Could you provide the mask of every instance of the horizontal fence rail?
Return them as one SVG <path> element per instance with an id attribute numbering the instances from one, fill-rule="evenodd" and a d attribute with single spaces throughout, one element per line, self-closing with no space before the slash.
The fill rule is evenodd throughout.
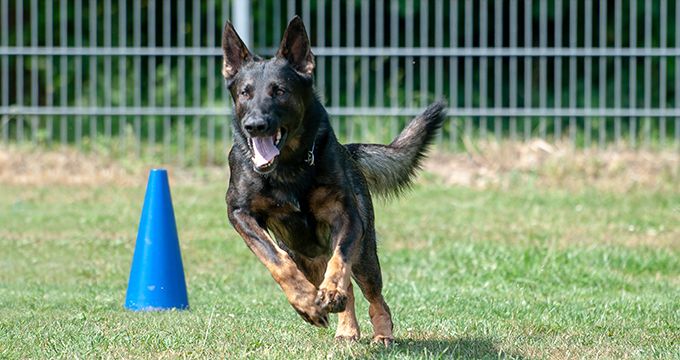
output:
<path id="1" fill-rule="evenodd" d="M 572 116 L 581 117 L 648 117 L 661 118 L 680 117 L 680 109 L 658 109 L 592 108 L 588 109 L 580 108 L 533 108 L 529 109 L 517 108 L 449 108 L 448 116 L 461 116 L 527 117 L 568 117 Z M 0 113 L 11 115 L 27 115 L 44 116 L 48 115 L 91 116 L 151 116 L 155 115 L 178 116 L 232 116 L 231 111 L 227 109 L 200 107 L 72 107 L 14 107 L 0 107 Z M 416 116 L 424 112 L 425 108 L 401 108 L 355 107 L 351 108 L 343 107 L 325 107 L 329 115 L 377 117 L 384 116 Z"/>
<path id="2" fill-rule="evenodd" d="M 411 56 L 444 57 L 538 57 L 546 56 L 557 57 L 662 57 L 680 56 L 680 49 L 676 48 L 565 48 L 422 48 L 415 47 L 405 48 L 366 48 L 356 47 L 348 48 L 316 47 L 312 50 L 315 56 L 393 56 L 402 57 Z M 182 57 L 189 56 L 214 57 L 222 57 L 222 50 L 218 48 L 179 48 L 175 47 L 163 48 L 133 47 L 50 47 L 0 47 L 0 55 L 25 56 L 160 56 Z M 273 56 L 278 48 L 264 48 L 257 52 L 262 55 Z"/>
<path id="3" fill-rule="evenodd" d="M 250 14 L 235 24 L 253 52 L 269 57 L 275 54 L 288 20 L 299 14 L 307 27 L 316 59 L 315 83 L 339 136 L 343 141 L 389 142 L 409 120 L 436 99 L 446 100 L 449 108 L 447 123 L 437 141 L 441 146 L 459 150 L 466 143 L 463 139 L 568 141 L 577 146 L 680 147 L 680 0 L 385 0 L 369 1 L 309 0 L 266 1 L 222 0 L 191 1 L 61 0 L 0 0 L 0 143 L 27 143 L 43 146 L 62 144 L 84 149 L 104 147 L 188 163 L 223 162 L 232 137 L 231 100 L 221 74 L 221 30 L 233 9 Z"/>

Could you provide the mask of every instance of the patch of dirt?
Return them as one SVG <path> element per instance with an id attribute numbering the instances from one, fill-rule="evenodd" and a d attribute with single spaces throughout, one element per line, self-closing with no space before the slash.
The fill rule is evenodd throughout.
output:
<path id="1" fill-rule="evenodd" d="M 589 187 L 607 191 L 622 192 L 639 189 L 680 192 L 680 150 L 659 150 L 603 149 L 576 150 L 567 144 L 551 144 L 541 140 L 535 140 L 528 143 L 501 143 L 491 142 L 468 147 L 466 153 L 433 153 L 425 163 L 425 170 L 436 175 L 446 184 L 480 188 L 507 188 L 514 185 L 525 184 L 532 184 L 538 187 L 560 188 L 567 190 L 578 190 Z"/>
<path id="2" fill-rule="evenodd" d="M 0 183 L 12 185 L 31 185 L 38 186 L 57 185 L 90 186 L 115 185 L 122 186 L 143 186 L 146 182 L 150 168 L 166 168 L 170 174 L 170 181 L 183 184 L 203 183 L 208 180 L 227 180 L 227 169 L 215 166 L 198 168 L 186 168 L 169 164 L 159 164 L 153 167 L 139 159 L 113 159 L 109 156 L 93 153 L 85 153 L 69 148 L 63 148 L 52 150 L 40 150 L 11 147 L 0 147 Z"/>
<path id="3" fill-rule="evenodd" d="M 433 152 L 424 163 L 424 169 L 444 184 L 480 188 L 504 188 L 529 185 L 575 191 L 589 187 L 607 191 L 624 192 L 637 189 L 680 192 L 680 152 L 676 150 L 661 150 L 657 151 L 624 149 L 588 150 L 575 150 L 567 144 L 551 144 L 541 140 L 535 140 L 527 143 L 493 142 L 469 145 L 466 152 L 458 153 Z M 138 186 L 145 184 L 150 168 L 149 161 L 128 157 L 114 158 L 105 154 L 79 152 L 71 148 L 61 148 L 52 150 L 11 147 L 0 147 L 0 183 L 19 185 L 55 185 L 98 186 L 105 185 Z M 226 181 L 228 171 L 226 166 L 183 167 L 171 164 L 157 164 L 169 170 L 172 182 L 186 184 Z"/>

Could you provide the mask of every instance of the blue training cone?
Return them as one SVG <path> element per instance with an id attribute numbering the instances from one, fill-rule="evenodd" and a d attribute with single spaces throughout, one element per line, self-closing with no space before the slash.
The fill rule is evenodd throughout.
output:
<path id="1" fill-rule="evenodd" d="M 125 308 L 136 311 L 147 311 L 188 308 L 188 301 L 184 274 L 174 214 L 170 192 L 167 173 L 166 169 L 151 169 L 149 177 L 146 192 L 129 279 L 125 304 Z"/>

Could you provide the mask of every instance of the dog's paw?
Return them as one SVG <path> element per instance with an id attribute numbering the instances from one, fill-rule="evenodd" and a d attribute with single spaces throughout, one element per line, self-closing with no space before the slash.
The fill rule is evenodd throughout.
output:
<path id="1" fill-rule="evenodd" d="M 345 310 L 348 298 L 346 294 L 342 293 L 338 290 L 332 290 L 321 288 L 317 293 L 315 304 L 319 306 L 326 311 L 332 313 L 337 313 L 341 312 Z"/>
<path id="2" fill-rule="evenodd" d="M 376 335 L 373 338 L 372 342 L 377 344 L 381 344 L 385 346 L 385 347 L 389 347 L 393 345 L 394 343 L 394 338 L 390 336 Z"/>
<path id="3" fill-rule="evenodd" d="M 293 307 L 299 315 L 307 322 L 315 326 L 327 328 L 329 323 L 328 318 L 327 312 L 318 306 L 313 305 L 311 306 L 305 306 L 304 308 L 296 306 Z"/>

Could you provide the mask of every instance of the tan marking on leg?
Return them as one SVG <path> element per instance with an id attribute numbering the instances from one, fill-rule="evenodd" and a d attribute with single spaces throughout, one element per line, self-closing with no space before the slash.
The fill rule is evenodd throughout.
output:
<path id="1" fill-rule="evenodd" d="M 374 331 L 373 340 L 375 342 L 381 343 L 387 346 L 391 345 L 394 340 L 392 330 L 393 332 L 393 323 L 392 323 L 390 310 L 382 297 L 380 297 L 379 301 L 373 302 L 369 304 L 369 314 Z"/>
<path id="2" fill-rule="evenodd" d="M 328 324 L 327 311 L 317 304 L 317 299 L 318 293 L 316 288 L 305 276 L 296 265 L 292 258 L 272 240 L 268 233 L 253 224 L 249 224 L 251 229 L 257 234 L 259 238 L 264 240 L 271 246 L 271 250 L 275 251 L 275 262 L 268 256 L 264 255 L 258 246 L 253 246 L 246 240 L 246 242 L 252 250 L 270 272 L 275 281 L 280 285 L 289 302 L 300 315 L 308 322 L 314 325 L 327 328 Z M 250 236 L 249 233 L 239 226 L 235 226 L 237 231 L 245 240 Z M 250 218 L 245 218 L 246 223 L 255 221 Z"/>
<path id="3" fill-rule="evenodd" d="M 360 337 L 360 331 L 355 312 L 355 301 L 352 284 L 350 283 L 347 290 L 347 303 L 344 311 L 338 314 L 338 324 L 335 336 L 336 339 L 341 340 L 346 340 L 357 341 Z"/>
<path id="4" fill-rule="evenodd" d="M 303 318 L 314 325 L 325 327 L 328 325 L 327 312 L 320 306 L 316 303 L 317 289 L 304 275 L 298 268 L 292 259 L 287 254 L 282 259 L 281 265 L 277 266 L 270 263 L 265 263 L 265 265 L 270 271 L 274 279 L 280 286 L 287 298 L 289 302 Z"/>
<path id="5" fill-rule="evenodd" d="M 348 297 L 348 289 L 351 283 L 351 276 L 348 265 L 342 258 L 342 257 L 337 249 L 328 262 L 323 282 L 321 283 L 317 297 L 317 304 L 327 311 L 335 313 L 345 310 Z"/>

